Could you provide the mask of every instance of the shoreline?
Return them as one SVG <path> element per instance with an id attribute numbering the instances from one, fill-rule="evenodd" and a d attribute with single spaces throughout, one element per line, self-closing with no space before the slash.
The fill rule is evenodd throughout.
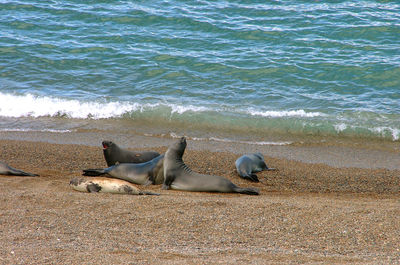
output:
<path id="1" fill-rule="evenodd" d="M 267 163 L 279 171 L 266 171 L 257 173 L 261 183 L 254 183 L 238 178 L 233 164 L 239 154 L 224 151 L 196 150 L 190 142 L 183 158 L 186 164 L 197 172 L 224 176 L 240 187 L 254 187 L 260 190 L 260 196 L 232 194 L 162 190 L 161 185 L 137 186 L 141 189 L 156 192 L 161 196 L 136 196 L 109 194 L 91 194 L 74 191 L 68 185 L 71 178 L 81 175 L 83 168 L 106 167 L 101 147 L 71 143 L 57 144 L 46 142 L 20 140 L 0 140 L 3 149 L 0 159 L 17 168 L 41 175 L 37 177 L 0 176 L 0 221 L 3 231 L 0 235 L 3 246 L 0 250 L 0 263 L 10 264 L 42 264 L 46 263 L 71 264 L 85 264 L 91 262 L 99 264 L 121 263 L 148 264 L 250 263 L 255 264 L 297 263 L 340 264 L 396 264 L 400 259 L 398 244 L 399 233 L 397 225 L 400 212 L 400 170 L 345 168 L 337 168 L 322 164 L 312 164 L 265 156 Z M 165 153 L 167 146 L 152 147 L 144 146 L 135 150 L 150 149 Z"/>
<path id="2" fill-rule="evenodd" d="M 338 168 L 354 168 L 400 170 L 400 142 L 393 142 L 371 141 L 363 140 L 363 143 L 353 142 L 349 140 L 338 142 L 322 139 L 314 139 L 310 137 L 300 144 L 297 139 L 293 144 L 281 145 L 272 143 L 263 145 L 253 144 L 228 140 L 229 141 L 218 141 L 206 139 L 198 139 L 188 136 L 188 150 L 193 150 L 217 152 L 227 152 L 235 154 L 240 154 L 260 152 L 267 156 L 274 158 L 292 160 L 312 164 L 323 164 Z M 125 148 L 139 148 L 146 149 L 158 147 L 167 147 L 180 136 L 176 134 L 165 136 L 143 134 L 136 132 L 129 133 L 113 131 L 85 130 L 78 132 L 17 132 L 13 131 L 7 132 L 0 132 L 0 140 L 30 141 L 37 142 L 45 142 L 57 144 L 76 144 L 88 146 L 100 146 L 102 140 L 111 140 Z"/>

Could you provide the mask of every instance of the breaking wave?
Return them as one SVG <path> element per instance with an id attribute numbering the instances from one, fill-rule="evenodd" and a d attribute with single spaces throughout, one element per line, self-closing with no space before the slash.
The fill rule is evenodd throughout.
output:
<path id="1" fill-rule="evenodd" d="M 208 128 L 212 130 L 223 130 L 227 131 L 234 130 L 246 133 L 251 130 L 260 134 L 271 132 L 285 134 L 289 133 L 293 134 L 368 137 L 387 139 L 397 142 L 400 138 L 400 114 L 380 114 L 368 112 L 328 113 L 317 111 L 309 111 L 301 109 L 287 110 L 269 110 L 245 108 L 236 105 L 230 106 L 209 105 L 191 104 L 159 100 L 154 101 L 136 100 L 136 102 L 126 101 L 112 101 L 101 98 L 91 101 L 87 101 L 75 99 L 68 99 L 46 96 L 39 96 L 31 94 L 9 94 L 0 92 L 0 118 L 6 119 L 33 118 L 49 117 L 54 118 L 87 120 L 88 124 L 92 120 L 108 119 L 141 120 L 151 125 L 154 121 L 167 123 L 173 126 L 177 122 L 191 128 Z M 43 131 L 67 132 L 71 127 L 59 128 L 58 123 L 55 127 L 43 128 Z M 10 131 L 20 129 L 4 122 L 0 126 L 0 131 Z M 266 141 L 255 144 L 291 144 L 286 142 L 282 143 L 273 143 Z M 226 141 L 226 139 L 209 138 L 213 141 Z M 22 128 L 26 131 L 31 128 Z"/>

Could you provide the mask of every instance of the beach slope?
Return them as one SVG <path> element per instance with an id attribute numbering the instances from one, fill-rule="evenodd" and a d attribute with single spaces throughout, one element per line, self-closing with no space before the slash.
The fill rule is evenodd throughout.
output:
<path id="1" fill-rule="evenodd" d="M 71 178 L 81 175 L 82 169 L 106 166 L 100 147 L 68 144 L 58 144 L 24 141 L 0 140 L 2 148 L 0 159 L 17 168 L 39 174 L 41 177 L 22 177 L 0 176 L 0 213 L 1 233 L 0 264 L 203 264 L 207 263 L 238 264 L 316 263 L 321 264 L 397 264 L 400 260 L 399 240 L 400 236 L 400 170 L 336 168 L 321 164 L 311 164 L 265 156 L 269 165 L 280 170 L 258 173 L 260 183 L 251 183 L 239 178 L 235 171 L 234 162 L 240 155 L 227 152 L 213 152 L 206 150 L 187 150 L 184 159 L 188 166 L 200 173 L 220 175 L 226 177 L 239 186 L 259 188 L 261 196 L 251 196 L 232 194 L 185 192 L 161 189 L 161 185 L 145 187 L 146 190 L 157 192 L 162 196 L 137 196 L 106 194 L 88 194 L 74 191 L 68 185 Z M 165 152 L 167 147 L 163 146 L 153 150 Z"/>

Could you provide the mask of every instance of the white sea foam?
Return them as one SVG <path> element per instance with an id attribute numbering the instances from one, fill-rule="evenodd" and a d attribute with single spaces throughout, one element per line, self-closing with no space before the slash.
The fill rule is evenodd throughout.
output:
<path id="1" fill-rule="evenodd" d="M 326 116 L 326 114 L 319 112 L 307 112 L 303 110 L 299 110 L 283 111 L 260 111 L 252 109 L 248 109 L 248 113 L 253 116 L 272 117 L 272 118 L 289 117 L 308 117 L 306 118 L 315 117 Z"/>
<path id="2" fill-rule="evenodd" d="M 236 140 L 223 138 L 211 137 L 207 138 L 199 137 L 187 137 L 188 139 L 198 141 L 213 141 L 218 142 L 233 143 L 237 143 L 255 145 L 289 145 L 293 143 L 288 141 L 282 142 L 262 141 L 250 141 Z M 179 138 L 182 137 L 173 132 L 170 132 L 169 135 L 172 138 Z"/>
<path id="3" fill-rule="evenodd" d="M 387 127 L 385 126 L 381 126 L 383 127 L 370 128 L 369 130 L 374 133 L 377 133 L 384 137 L 386 134 L 390 134 L 392 136 L 392 140 L 395 141 L 399 140 L 400 138 L 400 129 L 396 128 Z"/>
<path id="4" fill-rule="evenodd" d="M 341 124 L 335 124 L 334 127 L 337 133 L 343 132 L 343 131 L 347 129 L 347 125 L 343 123 L 339 123 Z"/>
<path id="5" fill-rule="evenodd" d="M 189 105 L 182 106 L 173 104 L 164 104 L 160 103 L 156 104 L 131 102 L 86 102 L 70 99 L 63 99 L 52 97 L 43 96 L 41 97 L 30 94 L 20 95 L 5 94 L 0 92 L 0 116 L 17 118 L 20 117 L 41 117 L 48 116 L 52 117 L 57 116 L 65 116 L 71 118 L 84 119 L 88 118 L 97 119 L 120 117 L 125 114 L 137 111 L 142 112 L 160 107 L 165 107 L 170 109 L 171 114 L 182 114 L 189 111 L 196 112 L 206 111 L 208 108 Z"/>
<path id="6" fill-rule="evenodd" d="M 0 129 L 1 132 L 43 132 L 60 133 L 66 133 L 73 132 L 76 130 L 65 130 L 59 129 L 61 130 L 55 129 L 27 129 L 9 128 L 3 128 L 5 129 Z"/>
<path id="7" fill-rule="evenodd" d="M 285 145 L 289 145 L 293 143 L 293 142 L 286 141 L 284 142 L 280 142 L 262 141 L 246 141 L 238 140 L 224 139 L 212 137 L 211 136 L 208 140 L 220 142 L 235 143 L 247 144 L 254 145 L 279 145 L 277 146 Z"/>
<path id="8" fill-rule="evenodd" d="M 175 138 L 176 139 L 181 137 L 183 136 L 180 136 L 173 132 L 170 132 L 169 135 L 171 138 Z"/>
<path id="9" fill-rule="evenodd" d="M 246 119 L 246 115 L 252 116 L 256 119 L 264 117 L 277 118 L 287 118 L 285 117 L 303 118 L 304 123 L 308 125 L 308 118 L 319 117 L 329 123 L 333 122 L 336 133 L 342 133 L 350 134 L 354 131 L 368 130 L 379 137 L 387 138 L 389 137 L 396 141 L 400 139 L 400 128 L 394 127 L 386 124 L 381 124 L 377 121 L 376 127 L 371 128 L 364 124 L 354 124 L 351 122 L 334 121 L 334 117 L 320 112 L 308 112 L 301 109 L 297 110 L 279 111 L 262 111 L 252 108 L 246 110 L 223 108 L 219 109 L 214 107 L 201 106 L 186 104 L 176 104 L 169 102 L 158 102 L 154 103 L 144 102 L 113 101 L 109 102 L 103 101 L 85 101 L 74 99 L 63 99 L 55 97 L 45 96 L 37 96 L 30 94 L 18 95 L 0 92 L 0 117 L 8 117 L 12 118 L 27 117 L 63 117 L 81 119 L 101 119 L 122 117 L 126 114 L 135 116 L 141 113 L 150 112 L 158 113 L 160 115 L 182 115 L 186 113 L 196 113 L 201 115 L 202 112 L 214 113 L 214 115 L 227 115 L 238 114 Z M 247 144 L 270 145 L 283 145 L 290 144 L 290 142 L 264 142 L 243 142 Z M 221 142 L 230 140 L 214 138 L 209 138 L 208 141 L 217 141 Z M 11 130 L 18 130 L 6 125 L 4 131 L 8 128 Z M 50 128 L 43 128 L 50 132 Z M 65 132 L 62 130 L 56 132 Z"/>
<path id="10" fill-rule="evenodd" d="M 2 103 L 0 107 L 0 116 L 9 117 L 32 117 L 55 116 L 65 116 L 73 118 L 92 118 L 96 119 L 122 115 L 124 113 L 138 107 L 134 105 L 114 102 L 104 103 L 104 104 L 93 102 L 83 102 L 76 100 L 71 100 L 49 97 L 39 97 L 31 94 L 21 95 L 15 95 L 0 93 L 0 100 Z"/>
<path id="11" fill-rule="evenodd" d="M 123 102 L 119 101 L 113 102 L 87 102 L 71 99 L 64 99 L 46 96 L 36 96 L 31 94 L 19 95 L 8 94 L 0 92 L 0 116 L 7 117 L 35 117 L 52 116 L 65 116 L 71 118 L 85 119 L 88 118 L 97 119 L 119 117 L 124 114 L 137 111 L 142 112 L 159 108 L 169 108 L 171 114 L 182 114 L 188 112 L 192 112 L 196 113 L 208 111 L 218 111 L 218 109 L 213 109 L 203 106 L 196 106 L 188 104 L 158 103 L 153 103 Z M 247 113 L 253 116 L 272 117 L 312 117 L 325 116 L 325 114 L 318 112 L 307 112 L 303 110 L 279 111 L 260 111 L 252 109 L 248 109 Z"/>
<path id="12" fill-rule="evenodd" d="M 209 110 L 208 108 L 204 107 L 199 107 L 190 105 L 186 105 L 184 106 L 168 104 L 167 106 L 171 108 L 171 114 L 175 113 L 182 114 L 189 111 L 196 112 L 201 112 Z"/>

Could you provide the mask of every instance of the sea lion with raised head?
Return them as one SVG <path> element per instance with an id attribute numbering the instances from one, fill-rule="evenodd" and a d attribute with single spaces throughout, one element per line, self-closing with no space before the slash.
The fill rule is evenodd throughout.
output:
<path id="1" fill-rule="evenodd" d="M 259 193 L 256 189 L 250 188 L 241 188 L 232 183 L 231 181 L 221 176 L 200 174 L 193 171 L 183 162 L 182 158 L 187 144 L 184 136 L 175 143 L 170 146 L 167 151 L 164 158 L 164 178 L 163 189 L 170 189 L 200 192 L 214 192 L 235 193 L 239 193 L 251 195 L 259 195 Z"/>
<path id="2" fill-rule="evenodd" d="M 70 186 L 75 190 L 83 192 L 96 193 L 109 193 L 120 194 L 141 195 L 159 195 L 158 193 L 154 193 L 140 190 L 135 186 L 133 184 L 123 180 L 100 177 L 96 178 L 80 178 L 76 177 L 78 178 L 73 178 L 70 182 Z"/>
<path id="3" fill-rule="evenodd" d="M 10 166 L 4 162 L 0 161 L 0 174 L 2 175 L 6 175 L 23 176 L 39 176 L 36 174 L 25 172 L 21 170 L 16 169 Z"/>
<path id="4" fill-rule="evenodd" d="M 149 161 L 144 163 L 135 164 L 133 163 L 126 163 L 118 164 L 111 166 L 107 168 L 99 169 L 87 169 L 83 170 L 83 176 L 98 176 L 102 175 L 107 174 L 113 178 L 121 179 L 135 184 L 144 185 L 153 184 L 155 185 L 162 184 L 164 180 L 164 176 L 163 165 L 164 155 L 160 155 Z"/>
<path id="5" fill-rule="evenodd" d="M 118 145 L 111 141 L 103 141 L 102 143 L 103 147 L 103 151 L 104 157 L 109 167 L 118 163 L 143 163 L 151 160 L 160 155 L 158 152 L 150 151 L 140 152 L 136 152 L 124 149 L 119 147 Z"/>
<path id="6" fill-rule="evenodd" d="M 262 170 L 276 170 L 273 168 L 268 168 L 268 167 L 265 162 L 264 157 L 261 153 L 254 153 L 252 154 L 247 154 L 240 157 L 236 160 L 235 165 L 238 173 L 240 177 L 251 181 L 258 182 L 259 182 L 259 180 L 256 174 L 253 173 L 264 171 Z"/>

